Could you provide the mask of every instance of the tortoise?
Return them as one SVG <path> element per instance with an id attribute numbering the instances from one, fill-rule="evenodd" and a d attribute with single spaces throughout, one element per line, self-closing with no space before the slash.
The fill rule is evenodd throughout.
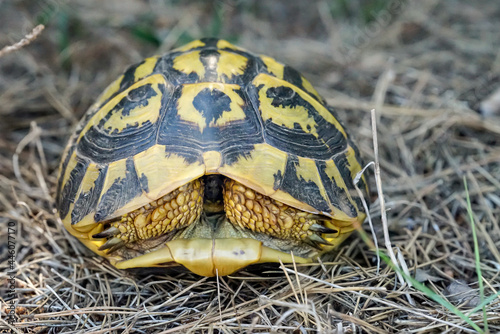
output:
<path id="1" fill-rule="evenodd" d="M 271 262 L 308 263 L 339 245 L 366 216 L 353 180 L 362 167 L 359 151 L 334 111 L 299 72 L 267 56 L 257 56 L 222 39 L 207 38 L 191 42 L 164 55 L 148 58 L 130 67 L 102 93 L 77 126 L 63 154 L 59 170 L 56 199 L 57 210 L 66 229 L 96 254 L 103 256 L 118 269 L 180 265 L 201 276 L 229 275 L 251 264 Z M 366 179 L 362 175 L 358 187 L 367 194 Z"/>

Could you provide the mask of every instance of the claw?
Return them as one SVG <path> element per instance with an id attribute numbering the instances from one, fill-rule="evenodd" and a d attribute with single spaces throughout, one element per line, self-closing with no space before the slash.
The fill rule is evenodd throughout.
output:
<path id="1" fill-rule="evenodd" d="M 105 238 L 117 235 L 121 232 L 120 231 L 117 227 L 112 226 L 107 229 L 99 233 L 93 235 L 92 237 L 95 238 Z"/>
<path id="2" fill-rule="evenodd" d="M 312 247 L 317 249 L 318 250 L 322 250 L 322 248 L 320 244 L 316 243 L 308 238 L 306 238 L 302 241 L 306 244 L 307 244 Z"/>
<path id="3" fill-rule="evenodd" d="M 126 244 L 125 243 L 122 239 L 118 238 L 114 238 L 110 239 L 100 247 L 99 246 L 98 250 L 101 251 L 108 249 L 108 253 L 110 253 L 124 246 Z"/>
<path id="4" fill-rule="evenodd" d="M 310 230 L 314 232 L 330 234 L 337 234 L 338 232 L 338 230 L 336 230 L 323 226 L 319 224 L 315 223 L 310 226 L 309 229 Z"/>
<path id="5" fill-rule="evenodd" d="M 316 234 L 313 234 L 309 236 L 309 239 L 313 241 L 314 242 L 321 244 L 328 245 L 332 245 L 331 243 L 327 241 L 323 238 L 320 236 Z"/>
<path id="6" fill-rule="evenodd" d="M 330 246 L 333 245 L 320 236 L 316 234 L 311 234 L 303 241 L 313 247 L 321 250 L 322 249 L 321 245 L 326 245 Z"/>

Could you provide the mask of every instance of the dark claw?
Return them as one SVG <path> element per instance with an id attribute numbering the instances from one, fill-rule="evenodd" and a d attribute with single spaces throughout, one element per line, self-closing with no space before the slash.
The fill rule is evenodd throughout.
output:
<path id="1" fill-rule="evenodd" d="M 303 240 L 305 243 L 319 250 L 323 250 L 322 245 L 331 245 L 331 244 L 320 236 L 316 234 L 312 234 Z"/>
<path id="2" fill-rule="evenodd" d="M 313 234 L 308 237 L 312 242 L 319 244 L 328 245 L 333 245 L 330 243 L 320 236 L 316 234 Z"/>
<path id="3" fill-rule="evenodd" d="M 310 230 L 314 232 L 332 234 L 337 234 L 338 232 L 337 230 L 331 229 L 329 228 L 316 223 L 310 226 L 309 229 Z"/>
<path id="4" fill-rule="evenodd" d="M 113 252 L 123 247 L 124 247 L 125 244 L 126 243 L 122 241 L 122 242 L 110 248 L 109 247 L 108 254 Z"/>
<path id="5" fill-rule="evenodd" d="M 93 235 L 92 237 L 97 239 L 101 238 L 105 238 L 117 235 L 120 233 L 120 230 L 117 228 L 113 226 L 99 233 Z"/>
<path id="6" fill-rule="evenodd" d="M 122 239 L 118 238 L 114 238 L 110 239 L 100 247 L 99 246 L 98 250 L 101 251 L 108 249 L 108 253 L 110 253 L 124 246 L 126 244 L 125 243 Z"/>
<path id="7" fill-rule="evenodd" d="M 313 241 L 308 238 L 305 238 L 303 241 L 303 242 L 316 249 L 321 251 L 322 249 L 321 245 Z"/>

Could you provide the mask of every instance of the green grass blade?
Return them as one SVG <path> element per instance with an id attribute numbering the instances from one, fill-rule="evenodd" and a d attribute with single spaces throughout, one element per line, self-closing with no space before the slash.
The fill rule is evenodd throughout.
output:
<path id="1" fill-rule="evenodd" d="M 483 304 L 485 299 L 484 292 L 484 288 L 482 274 L 480 266 L 480 261 L 479 248 L 477 238 L 475 223 L 472 210 L 468 188 L 466 176 L 464 174 L 463 179 L 466 196 L 467 204 L 467 210 L 469 215 L 471 226 L 474 245 L 475 263 L 479 287 L 480 297 L 481 304 Z M 485 332 L 488 332 L 488 324 L 485 304 L 482 308 L 483 310 L 483 314 L 484 328 Z"/>
<path id="2" fill-rule="evenodd" d="M 441 305 L 459 317 L 473 328 L 479 333 L 484 333 L 484 331 L 476 324 L 465 314 L 452 304 L 444 298 L 437 294 L 429 288 L 412 277 L 407 275 L 400 269 L 394 265 L 388 256 L 379 250 L 380 256 L 392 269 L 399 272 L 406 280 L 410 281 L 415 288 L 423 293 L 428 297 Z"/>

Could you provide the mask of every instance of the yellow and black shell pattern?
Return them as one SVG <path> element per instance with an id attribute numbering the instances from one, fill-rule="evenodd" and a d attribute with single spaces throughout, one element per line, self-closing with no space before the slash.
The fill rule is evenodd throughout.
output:
<path id="1" fill-rule="evenodd" d="M 266 262 L 292 262 L 288 256 L 291 251 L 304 262 L 335 247 L 366 217 L 353 180 L 362 167 L 359 152 L 335 114 L 307 80 L 294 69 L 266 56 L 257 56 L 224 40 L 207 38 L 189 43 L 164 55 L 148 58 L 132 66 L 106 89 L 85 115 L 70 139 L 61 161 L 56 198 L 57 209 L 65 227 L 93 251 L 106 257 L 119 268 L 181 264 L 202 275 L 228 274 L 251 263 Z M 222 214 L 232 227 L 226 227 L 217 235 L 194 226 L 212 216 L 207 203 L 222 199 Z M 207 183 L 221 187 L 215 199 L 207 199 Z M 232 259 L 238 254 L 255 252 L 258 259 Z M 367 184 L 364 175 L 357 184 L 366 194 Z M 192 258 L 182 260 L 178 254 L 191 252 Z M 210 261 L 210 268 L 196 269 Z M 208 176 L 218 176 L 215 182 Z M 162 223 L 152 223 L 157 217 Z"/>

